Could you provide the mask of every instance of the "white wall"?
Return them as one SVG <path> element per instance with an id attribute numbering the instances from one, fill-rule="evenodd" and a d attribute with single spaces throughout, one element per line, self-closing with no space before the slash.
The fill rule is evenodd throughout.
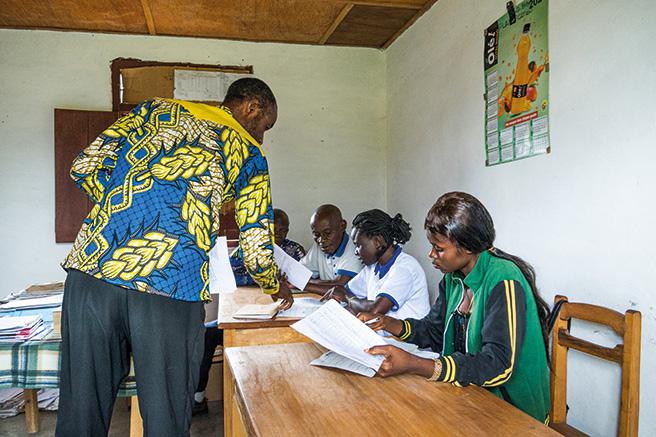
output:
<path id="1" fill-rule="evenodd" d="M 550 1 L 551 121 L 552 154 L 489 168 L 484 165 L 482 31 L 505 11 L 505 1 L 441 0 L 386 51 L 388 114 L 388 207 L 391 212 L 401 211 L 410 218 L 416 233 L 408 248 L 430 269 L 426 256 L 429 247 L 421 231 L 426 211 L 440 194 L 452 190 L 469 191 L 488 207 L 496 223 L 498 247 L 527 258 L 536 268 L 542 293 L 549 302 L 558 291 L 573 300 L 599 304 L 620 310 L 639 309 L 643 317 L 641 408 L 640 435 L 656 435 L 655 397 L 656 375 L 656 303 L 654 280 L 656 265 L 652 251 L 656 244 L 654 229 L 656 190 L 656 113 L 653 102 L 656 91 L 656 1 L 646 0 L 620 4 L 615 1 Z M 615 435 L 619 403 L 619 373 L 616 367 L 572 352 L 568 387 L 571 423 L 594 435 Z M 591 338 L 610 343 L 615 336 L 586 326 L 577 328 Z M 433 285 L 439 276 L 431 272 Z"/>
<path id="2" fill-rule="evenodd" d="M 361 210 L 385 204 L 384 178 L 385 116 L 384 55 L 378 50 L 235 42 L 184 38 L 149 37 L 55 32 L 0 30 L 0 175 L 4 185 L 0 190 L 0 239 L 3 249 L 0 253 L 0 297 L 31 282 L 63 279 L 64 274 L 59 265 L 71 245 L 54 243 L 54 167 L 53 108 L 111 110 L 110 61 L 117 57 L 133 57 L 149 60 L 252 65 L 256 75 L 270 84 L 280 102 L 278 123 L 265 137 L 264 147 L 270 164 L 274 205 L 287 210 L 291 220 L 290 236 L 307 246 L 310 242 L 309 215 L 319 203 L 332 202 L 340 206 L 348 220 Z"/>

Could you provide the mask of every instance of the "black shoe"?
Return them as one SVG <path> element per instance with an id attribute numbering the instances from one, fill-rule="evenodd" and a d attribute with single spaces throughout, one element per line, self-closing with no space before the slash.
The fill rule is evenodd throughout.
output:
<path id="1" fill-rule="evenodd" d="M 192 412 L 192 416 L 202 415 L 208 413 L 208 406 L 207 399 L 205 398 L 200 402 L 196 402 L 195 400 L 193 401 Z"/>

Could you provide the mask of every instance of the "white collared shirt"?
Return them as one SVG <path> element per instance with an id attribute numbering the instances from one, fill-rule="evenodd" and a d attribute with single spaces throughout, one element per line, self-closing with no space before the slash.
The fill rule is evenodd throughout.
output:
<path id="1" fill-rule="evenodd" d="M 385 297 L 393 303 L 393 308 L 386 315 L 399 319 L 412 318 L 421 319 L 430 311 L 429 297 L 425 273 L 418 261 L 412 256 L 404 253 L 399 246 L 387 264 L 381 265 L 377 263 L 369 266 L 365 266 L 360 273 L 347 283 L 346 288 L 357 296 L 374 302 L 379 297 Z"/>
<path id="2" fill-rule="evenodd" d="M 341 244 L 335 253 L 330 255 L 323 253 L 318 244 L 314 242 L 308 253 L 300 262 L 312 272 L 314 279 L 327 280 L 333 280 L 339 276 L 346 276 L 353 278 L 362 270 L 363 266 L 360 260 L 355 253 L 355 247 L 349 237 L 345 232 Z"/>

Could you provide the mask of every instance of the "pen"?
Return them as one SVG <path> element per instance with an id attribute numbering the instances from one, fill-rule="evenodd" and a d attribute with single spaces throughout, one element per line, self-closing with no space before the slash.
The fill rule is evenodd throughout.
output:
<path id="1" fill-rule="evenodd" d="M 371 325 L 379 321 L 381 319 L 378 317 L 371 319 L 365 322 L 365 325 Z"/>

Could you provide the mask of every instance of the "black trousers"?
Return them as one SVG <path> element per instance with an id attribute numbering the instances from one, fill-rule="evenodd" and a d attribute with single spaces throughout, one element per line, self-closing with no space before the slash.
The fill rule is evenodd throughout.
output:
<path id="1" fill-rule="evenodd" d="M 200 368 L 199 382 L 196 391 L 201 392 L 205 390 L 207 386 L 209 376 L 209 372 L 211 367 L 214 354 L 217 346 L 223 344 L 223 331 L 217 327 L 207 327 L 205 332 L 204 341 L 204 350 Z"/>
<path id="2" fill-rule="evenodd" d="M 66 280 L 62 316 L 62 356 L 59 411 L 56 432 L 57 437 L 102 436 L 108 434 L 113 406 L 121 380 L 129 373 L 130 354 L 133 355 L 140 411 L 143 419 L 145 436 L 188 436 L 191 423 L 191 410 L 204 344 L 204 307 L 202 302 L 184 302 L 161 296 L 127 290 L 107 283 L 75 270 L 70 270 Z"/>

